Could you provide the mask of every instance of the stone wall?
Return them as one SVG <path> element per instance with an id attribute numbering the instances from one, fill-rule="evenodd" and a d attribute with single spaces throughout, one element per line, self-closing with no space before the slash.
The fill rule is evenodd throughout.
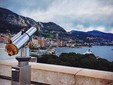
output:
<path id="1" fill-rule="evenodd" d="M 64 66 L 52 65 L 47 64 L 35 63 L 30 63 L 30 64 L 32 68 L 31 75 L 31 81 L 33 81 L 47 84 L 54 85 L 113 85 L 113 72 L 102 71 L 96 70 L 86 69 L 80 68 L 76 68 Z M 0 75 L 8 76 L 11 77 L 11 68 L 12 66 L 17 65 L 17 61 L 13 60 L 12 61 L 10 60 L 4 60 L 0 61 Z M 0 82 L 1 84 L 1 80 Z"/>

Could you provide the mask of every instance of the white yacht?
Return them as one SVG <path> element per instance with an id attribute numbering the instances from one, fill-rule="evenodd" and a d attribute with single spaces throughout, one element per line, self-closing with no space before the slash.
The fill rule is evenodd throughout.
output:
<path id="1" fill-rule="evenodd" d="M 83 54 L 93 54 L 91 50 L 89 49 Z"/>

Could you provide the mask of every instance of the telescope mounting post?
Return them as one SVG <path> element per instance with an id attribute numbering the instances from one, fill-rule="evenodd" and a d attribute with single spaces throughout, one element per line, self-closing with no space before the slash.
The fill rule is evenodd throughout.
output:
<path id="1" fill-rule="evenodd" d="M 18 65 L 17 66 L 13 66 L 12 69 L 12 84 L 10 85 L 31 85 L 31 65 L 30 67 L 29 62 L 31 58 L 30 56 L 29 58 L 29 51 L 28 53 L 29 49 L 28 47 L 25 47 L 20 50 L 21 52 L 21 56 L 17 56 L 16 59 L 18 61 Z"/>

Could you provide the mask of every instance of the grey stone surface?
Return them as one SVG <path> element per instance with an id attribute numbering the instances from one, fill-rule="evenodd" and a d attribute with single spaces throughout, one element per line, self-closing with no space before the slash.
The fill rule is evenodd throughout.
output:
<path id="1" fill-rule="evenodd" d="M 0 79 L 0 85 L 11 85 L 11 81 L 2 79 Z"/>
<path id="2" fill-rule="evenodd" d="M 30 63 L 31 67 L 32 67 L 31 72 L 31 80 L 37 82 L 49 84 L 54 85 L 113 85 L 113 72 L 101 71 L 97 70 L 85 69 L 81 68 L 77 68 L 62 66 L 54 65 L 44 64 L 34 63 Z M 17 65 L 17 62 L 15 61 L 0 61 L 0 75 L 9 76 L 10 78 L 11 74 L 11 66 Z M 6 81 L 4 80 L 0 80 L 0 85 L 4 85 L 5 85 Z M 8 85 L 7 83 L 6 85 Z M 1 83 L 2 81 L 2 84 Z"/>
<path id="3" fill-rule="evenodd" d="M 8 76 L 11 77 L 11 66 L 4 65 L 0 65 L 0 75 Z"/>
<path id="4" fill-rule="evenodd" d="M 109 80 L 101 79 L 88 77 L 82 76 L 77 76 L 76 79 L 76 84 L 74 85 L 113 85 L 113 81 Z"/>
<path id="5" fill-rule="evenodd" d="M 62 73 L 53 72 L 49 71 L 37 70 L 32 70 L 32 75 L 31 73 L 32 77 L 32 80 L 35 81 L 36 81 L 49 84 L 54 85 L 75 85 L 75 80 L 74 75 Z"/>

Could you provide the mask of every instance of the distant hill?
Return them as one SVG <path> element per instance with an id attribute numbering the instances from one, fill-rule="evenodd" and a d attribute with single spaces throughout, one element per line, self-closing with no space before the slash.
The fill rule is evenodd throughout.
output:
<path id="1" fill-rule="evenodd" d="M 96 36 L 106 39 L 113 40 L 113 34 L 111 33 L 105 33 L 100 31 L 94 30 L 93 31 L 89 31 L 86 33 L 94 36 Z"/>
<path id="2" fill-rule="evenodd" d="M 109 40 L 113 40 L 113 34 L 111 33 L 106 33 L 99 31 L 95 30 L 86 32 L 73 30 L 71 31 L 70 32 L 71 36 L 72 36 L 76 37 L 79 38 L 83 37 L 81 38 L 92 37 L 96 37 L 105 39 Z"/>
<path id="3" fill-rule="evenodd" d="M 84 40 L 85 41 L 87 37 L 93 37 L 93 35 L 89 34 L 86 32 L 73 30 L 69 32 L 72 38 L 75 39 L 76 38 L 77 39 Z"/>
<path id="4" fill-rule="evenodd" d="M 40 22 L 39 23 L 40 27 L 41 25 L 42 30 L 44 30 L 48 31 L 46 30 L 51 31 L 55 31 L 62 32 L 66 32 L 62 27 L 52 22 L 46 22 L 48 23 Z"/>
<path id="5" fill-rule="evenodd" d="M 31 26 L 35 26 L 36 28 L 40 27 L 42 32 L 49 32 L 54 31 L 59 33 L 64 32 L 66 32 L 63 28 L 56 24 L 52 22 L 46 22 L 48 23 L 41 22 L 37 22 L 34 20 L 30 18 L 19 15 L 9 10 L 4 8 L 0 8 L 0 32 L 5 32 L 9 31 L 13 33 L 14 32 L 15 33 L 16 32 L 17 33 L 18 32 L 23 28 L 29 29 Z"/>

